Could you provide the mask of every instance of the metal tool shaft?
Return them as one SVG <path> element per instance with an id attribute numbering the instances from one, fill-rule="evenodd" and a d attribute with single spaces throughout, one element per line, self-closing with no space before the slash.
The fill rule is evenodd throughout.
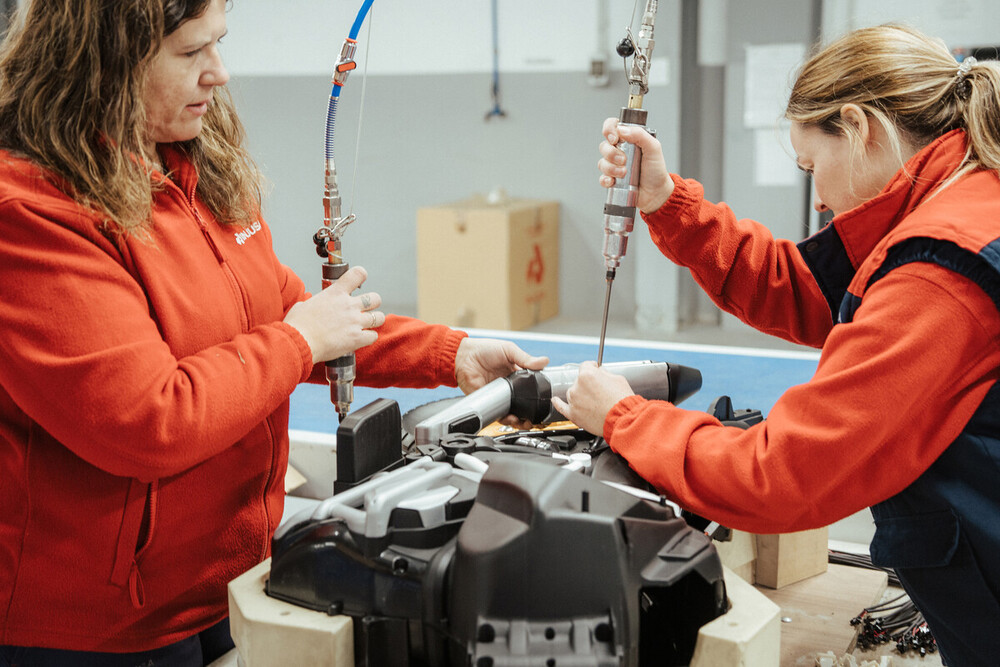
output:
<path id="1" fill-rule="evenodd" d="M 603 359 L 603 354 L 605 343 L 610 301 L 613 282 L 615 276 L 614 271 L 607 271 L 606 278 L 607 285 L 603 311 L 602 322 L 597 360 L 597 365 L 601 367 Z"/>
<path id="2" fill-rule="evenodd" d="M 614 183 L 609 189 L 604 207 L 604 237 L 603 254 L 607 281 L 597 362 L 598 366 L 602 365 L 612 286 L 617 268 L 626 254 L 629 235 L 632 231 L 637 211 L 642 157 L 642 151 L 637 145 L 621 140 L 617 147 L 625 154 L 624 175 L 616 178 Z M 630 29 L 617 50 L 625 58 L 634 55 L 631 70 L 627 69 L 629 85 L 629 96 L 628 105 L 620 110 L 619 125 L 646 129 L 647 111 L 642 108 L 643 97 L 648 91 L 648 76 L 654 42 L 653 36 L 654 22 L 658 4 L 657 0 L 646 0 L 646 5 L 638 38 L 633 41 Z"/>
<path id="3" fill-rule="evenodd" d="M 353 386 L 356 374 L 356 362 L 355 353 L 351 352 L 340 357 L 326 362 L 326 375 L 331 391 L 331 399 L 337 410 L 340 421 L 345 418 L 353 401 Z M 323 278 L 322 285 L 324 289 L 328 287 L 349 269 L 349 265 L 343 261 L 339 240 L 331 244 L 334 248 L 327 263 L 323 264 Z"/>

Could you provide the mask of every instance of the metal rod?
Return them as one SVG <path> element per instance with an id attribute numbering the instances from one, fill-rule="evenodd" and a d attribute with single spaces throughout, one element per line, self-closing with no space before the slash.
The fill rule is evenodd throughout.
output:
<path id="1" fill-rule="evenodd" d="M 603 354 L 605 343 L 611 293 L 613 282 L 613 273 L 609 272 L 606 279 L 607 285 L 603 313 L 598 354 L 597 359 L 597 365 L 601 366 L 603 359 Z"/>

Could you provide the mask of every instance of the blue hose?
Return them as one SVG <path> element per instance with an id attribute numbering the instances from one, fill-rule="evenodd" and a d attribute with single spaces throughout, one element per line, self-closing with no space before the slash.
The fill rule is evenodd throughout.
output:
<path id="1" fill-rule="evenodd" d="M 332 89 L 329 102 L 326 123 L 325 156 L 327 160 L 332 160 L 334 155 L 333 144 L 336 110 L 342 86 L 334 84 Z M 356 17 L 349 34 L 348 39 L 356 40 L 364 20 L 368 13 L 374 0 L 365 0 L 362 5 Z"/>
<path id="2" fill-rule="evenodd" d="M 363 22 L 374 0 L 365 0 L 357 15 L 354 23 L 349 34 L 349 38 L 356 40 Z"/>
<path id="3" fill-rule="evenodd" d="M 334 155 L 334 124 L 339 97 L 331 95 L 329 102 L 326 123 L 325 148 L 325 156 L 326 160 L 332 160 Z"/>

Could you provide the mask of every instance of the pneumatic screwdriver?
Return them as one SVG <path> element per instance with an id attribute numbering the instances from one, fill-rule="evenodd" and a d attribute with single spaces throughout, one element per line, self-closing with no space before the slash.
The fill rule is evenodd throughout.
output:
<path id="1" fill-rule="evenodd" d="M 605 268 L 606 287 L 597 364 L 602 365 L 612 286 L 619 266 L 626 253 L 628 237 L 633 229 L 638 195 L 642 152 L 638 145 L 619 141 L 618 146 L 625 154 L 625 176 L 618 178 L 609 190 L 604 208 L 604 234 L 603 253 Z M 632 66 L 628 73 L 629 95 L 628 105 L 622 109 L 619 118 L 619 125 L 637 126 L 646 129 L 647 112 L 642 107 L 643 97 L 648 91 L 648 80 L 650 60 L 654 43 L 653 37 L 657 0 L 647 0 L 638 37 L 633 41 L 630 33 L 618 44 L 617 51 L 624 59 L 633 56 Z"/>

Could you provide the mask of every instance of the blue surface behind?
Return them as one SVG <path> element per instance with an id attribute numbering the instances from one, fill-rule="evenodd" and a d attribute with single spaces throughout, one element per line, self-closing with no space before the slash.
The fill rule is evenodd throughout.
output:
<path id="1" fill-rule="evenodd" d="M 816 370 L 819 353 L 789 352 L 743 348 L 675 344 L 615 339 L 606 342 L 604 362 L 648 360 L 679 364 L 699 369 L 703 379 L 702 389 L 682 404 L 685 408 L 704 410 L 720 395 L 730 396 L 736 409 L 759 409 L 766 415 L 783 392 L 790 387 L 807 382 Z M 473 330 L 471 336 L 510 339 L 531 354 L 549 356 L 551 366 L 596 359 L 597 338 Z M 338 425 L 337 414 L 330 401 L 329 387 L 322 385 L 300 385 L 291 396 L 290 429 L 335 433 Z M 429 389 L 376 389 L 357 386 L 353 409 L 362 407 L 381 397 L 398 401 L 402 413 L 429 402 L 461 395 L 461 391 L 452 387 Z"/>

